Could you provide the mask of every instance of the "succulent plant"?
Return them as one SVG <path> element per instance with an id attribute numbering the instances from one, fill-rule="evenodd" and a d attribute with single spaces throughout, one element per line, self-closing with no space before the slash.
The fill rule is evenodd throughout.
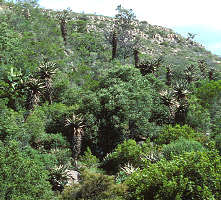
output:
<path id="1" fill-rule="evenodd" d="M 69 9 L 65 10 L 61 11 L 63 12 L 58 12 L 56 16 L 57 20 L 58 19 L 60 26 L 60 28 L 64 42 L 65 45 L 67 45 L 67 34 L 68 36 L 67 29 L 67 25 L 68 21 L 72 20 L 71 19 L 70 14 L 71 10 L 67 10 Z"/>
<path id="2" fill-rule="evenodd" d="M 82 137 L 84 134 L 84 130 L 85 124 L 84 126 L 83 118 L 82 116 L 73 114 L 71 118 L 67 118 L 65 122 L 65 126 L 70 128 L 72 133 L 71 138 L 72 152 L 72 156 L 75 160 L 78 157 L 81 151 Z"/>
<path id="3" fill-rule="evenodd" d="M 45 62 L 43 63 L 39 66 L 37 74 L 44 84 L 46 91 L 45 97 L 47 101 L 48 99 L 49 104 L 53 103 L 52 102 L 52 78 L 55 73 L 56 73 L 57 69 L 56 63 L 50 62 Z"/>

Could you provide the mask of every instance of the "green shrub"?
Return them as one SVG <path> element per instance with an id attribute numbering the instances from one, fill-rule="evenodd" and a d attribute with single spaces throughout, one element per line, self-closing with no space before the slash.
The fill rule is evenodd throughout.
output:
<path id="1" fill-rule="evenodd" d="M 64 126 L 67 116 L 71 115 L 75 109 L 76 108 L 75 105 L 71 106 L 66 106 L 65 104 L 61 103 L 54 103 L 50 105 L 45 104 L 38 108 L 37 111 L 43 113 L 45 120 L 45 128 L 46 132 L 51 133 L 56 133 L 61 132 L 59 133 L 64 133 Z"/>
<path id="2" fill-rule="evenodd" d="M 201 131 L 205 133 L 209 131 L 211 126 L 211 122 L 210 115 L 208 111 L 208 110 L 198 103 L 198 99 L 194 96 L 192 96 L 189 101 L 189 105 L 186 120 L 186 124 L 187 124 L 194 129 L 198 131 Z"/>
<path id="3" fill-rule="evenodd" d="M 87 55 L 90 60 L 90 52 L 96 52 L 101 54 L 105 50 L 102 39 L 103 39 L 101 34 L 95 32 L 85 33 L 78 33 L 74 32 L 76 33 L 72 33 L 71 38 L 71 45 L 75 46 L 76 49 L 79 56 L 80 57 L 85 59 L 86 62 L 86 57 Z"/>
<path id="4" fill-rule="evenodd" d="M 165 41 L 163 42 L 161 42 L 160 45 L 162 45 L 166 47 L 169 47 L 170 46 L 169 42 Z"/>
<path id="5" fill-rule="evenodd" d="M 124 196 L 126 196 L 127 187 L 125 185 L 121 184 L 117 184 L 114 182 L 114 178 L 113 176 L 109 176 L 99 173 L 92 172 L 88 170 L 84 170 L 81 175 L 81 180 L 79 184 L 75 184 L 66 188 L 59 198 L 62 200 L 82 200 L 86 199 L 91 200 L 121 200 L 125 199 Z"/>
<path id="6" fill-rule="evenodd" d="M 214 105 L 214 109 L 212 114 L 212 118 L 211 116 L 212 119 L 211 122 L 212 120 L 212 130 L 214 134 L 219 134 L 221 129 L 221 100 L 220 103 L 216 103 L 219 105 Z"/>
<path id="7" fill-rule="evenodd" d="M 163 124 L 167 124 L 171 121 L 170 110 L 169 112 L 169 107 L 163 104 L 162 95 L 161 97 L 160 92 L 166 89 L 166 87 L 165 83 L 161 80 L 157 78 L 152 74 L 148 74 L 144 77 L 150 82 L 151 86 L 152 90 L 153 88 L 152 95 L 153 101 L 154 103 L 151 108 L 151 116 L 149 121 L 152 122 L 157 123 L 155 124 L 162 126 Z"/>
<path id="8" fill-rule="evenodd" d="M 70 93 L 68 90 L 69 90 L 70 82 L 68 74 L 65 73 L 58 70 L 53 78 L 53 101 L 56 102 L 69 102 L 71 100 Z M 67 97 L 69 101 L 66 100 Z M 73 94 L 71 93 L 72 94 L 71 96 L 73 96 Z"/>
<path id="9" fill-rule="evenodd" d="M 110 173 L 115 173 L 119 171 L 121 167 L 123 167 L 128 164 L 129 164 L 136 168 L 137 167 L 143 167 L 146 163 L 147 162 L 145 158 L 145 157 L 149 155 L 156 150 L 151 144 L 150 141 L 147 141 L 141 145 L 137 144 L 135 140 L 129 140 L 125 141 L 121 144 L 118 145 L 113 152 L 107 155 L 103 162 L 103 168 L 109 172 Z"/>
<path id="10" fill-rule="evenodd" d="M 7 108 L 6 106 L 0 108 L 0 140 L 5 141 L 7 141 L 11 139 L 20 140 L 22 143 L 27 144 L 29 140 L 30 137 L 28 135 L 24 134 L 24 130 L 20 129 L 22 128 L 22 122 L 24 119 L 22 113 L 19 113 Z"/>
<path id="11" fill-rule="evenodd" d="M 4 144 L 0 142 L 0 183 L 1 187 L 0 194 L 0 199 L 22 199 L 33 200 L 40 199 L 44 200 L 53 199 L 53 194 L 50 185 L 48 181 L 48 173 L 45 168 L 42 161 L 40 160 L 40 156 L 36 154 L 30 153 L 26 153 L 21 148 L 18 142 L 11 140 L 8 145 L 4 145 Z"/>
<path id="12" fill-rule="evenodd" d="M 206 108 L 210 108 L 212 104 L 213 104 L 216 99 L 220 99 L 221 89 L 221 80 L 217 80 L 219 81 L 204 81 L 202 82 L 200 87 L 196 89 L 196 95 L 200 100 L 201 105 Z"/>
<path id="13" fill-rule="evenodd" d="M 163 156 L 167 159 L 169 160 L 172 159 L 173 156 L 177 156 L 182 154 L 186 152 L 199 151 L 206 151 L 206 150 L 202 145 L 202 144 L 196 141 L 192 140 L 183 139 L 179 139 L 174 142 L 172 142 L 169 144 L 164 146 L 162 150 Z"/>
<path id="14" fill-rule="evenodd" d="M 192 128 L 187 125 L 182 126 L 178 125 L 173 126 L 171 125 L 167 125 L 169 126 L 165 126 L 165 127 L 162 131 L 158 136 L 155 141 L 156 143 L 160 145 L 164 144 L 168 144 L 180 138 L 193 139 L 197 138 L 198 136 L 198 135 Z"/>
<path id="15" fill-rule="evenodd" d="M 125 182 L 129 187 L 128 193 L 130 194 L 130 199 L 143 200 L 156 200 L 169 200 L 174 199 L 178 200 L 189 199 L 199 199 L 197 200 L 206 199 L 217 199 L 217 200 L 221 198 L 221 186 L 220 182 L 221 174 L 221 165 L 220 156 L 218 156 L 216 152 L 190 152 L 182 155 L 176 156 L 172 161 L 163 160 L 151 165 L 146 168 L 142 170 L 136 170 Z"/>
<path id="16" fill-rule="evenodd" d="M 89 147 L 87 147 L 87 149 L 82 156 L 80 156 L 78 160 L 82 163 L 80 164 L 83 164 L 84 167 L 90 168 L 94 168 L 98 167 L 99 163 L 99 159 L 97 157 L 93 155 Z"/>
<path id="17" fill-rule="evenodd" d="M 0 45 L 1 57 L 0 64 L 3 60 L 6 63 L 14 61 L 17 58 L 16 54 L 20 54 L 21 49 L 20 51 L 19 47 L 21 42 L 21 37 L 20 39 L 18 34 L 19 33 L 17 33 L 11 29 L 10 29 L 9 25 L 5 22 L 1 22 L 0 25 Z"/>

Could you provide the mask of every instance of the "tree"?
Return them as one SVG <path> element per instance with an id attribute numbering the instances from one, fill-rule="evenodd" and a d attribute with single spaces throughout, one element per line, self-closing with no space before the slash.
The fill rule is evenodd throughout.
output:
<path id="1" fill-rule="evenodd" d="M 140 136 L 147 136 L 149 133 L 150 124 L 148 120 L 151 114 L 150 112 L 152 104 L 151 89 L 147 80 L 140 74 L 139 70 L 129 66 L 115 66 L 107 70 L 106 74 L 102 78 L 98 86 L 94 88 L 94 93 L 85 94 L 82 100 L 82 104 L 79 111 L 83 114 L 86 121 L 86 138 L 91 142 L 92 140 L 95 145 L 100 148 L 100 152 L 104 155 L 112 151 L 115 146 L 125 139 L 130 138 L 136 139 Z M 91 149 L 94 149 L 92 145 Z"/>
<path id="2" fill-rule="evenodd" d="M 176 109 L 175 114 L 174 122 L 175 124 L 178 123 L 182 125 L 184 125 L 186 121 L 187 114 L 189 105 L 187 100 L 187 96 L 189 92 L 188 87 L 188 82 L 186 81 L 177 81 L 173 86 L 173 93 L 175 98 L 177 99 L 178 105 Z"/>
<path id="3" fill-rule="evenodd" d="M 112 59 L 116 57 L 117 52 L 117 48 L 118 46 L 119 54 L 119 55 L 123 56 L 123 58 L 129 57 L 133 52 L 131 52 L 131 49 L 133 49 L 135 36 L 133 32 L 135 29 L 135 25 L 134 23 L 136 19 L 136 17 L 132 9 L 126 9 L 119 5 L 116 10 L 117 10 L 118 13 L 115 16 L 114 28 L 112 36 Z"/>
<path id="4" fill-rule="evenodd" d="M 208 65 L 206 61 L 204 60 L 199 60 L 198 63 L 198 68 L 200 69 L 201 75 L 200 73 L 202 79 L 203 77 L 205 79 L 207 76 Z"/>
<path id="5" fill-rule="evenodd" d="M 195 37 L 196 35 L 197 37 L 197 34 L 189 33 L 188 34 L 188 38 L 185 40 L 187 41 L 191 42 L 189 43 L 193 45 L 193 41 Z"/>
<path id="6" fill-rule="evenodd" d="M 195 67 L 193 64 L 189 66 L 185 69 L 184 74 L 185 72 L 185 77 L 187 81 L 189 84 L 193 82 L 196 78 L 195 79 L 196 75 L 195 76 L 196 71 Z"/>
<path id="7" fill-rule="evenodd" d="M 134 55 L 135 67 L 138 68 L 139 60 L 139 51 L 136 49 L 134 49 Z"/>

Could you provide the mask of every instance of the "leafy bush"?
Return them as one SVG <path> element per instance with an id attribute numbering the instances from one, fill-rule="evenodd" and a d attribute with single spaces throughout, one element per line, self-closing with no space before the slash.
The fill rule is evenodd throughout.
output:
<path id="1" fill-rule="evenodd" d="M 31 135 L 26 134 L 26 131 L 25 126 L 23 122 L 24 120 L 23 113 L 21 112 L 16 112 L 6 107 L 1 107 L 0 112 L 0 140 L 6 143 L 11 140 L 13 140 L 13 139 L 21 142 L 24 146 L 28 145 L 31 137 Z"/>
<path id="2" fill-rule="evenodd" d="M 129 187 L 130 199 L 142 200 L 146 199 L 151 200 L 158 199 L 156 200 L 187 199 L 220 199 L 221 197 L 220 193 L 221 189 L 220 181 L 221 175 L 221 165 L 220 156 L 213 152 L 206 153 L 204 152 L 190 152 L 179 156 L 170 161 L 162 160 L 154 164 L 152 164 L 146 168 L 142 170 L 136 170 L 125 182 Z"/>
<path id="3" fill-rule="evenodd" d="M 0 49 L 1 53 L 0 58 L 0 65 L 2 62 L 6 63 L 10 62 L 15 61 L 15 58 L 19 58 L 16 56 L 15 55 L 20 53 L 19 44 L 21 42 L 19 37 L 17 33 L 11 29 L 9 27 L 7 23 L 5 22 L 1 22 L 0 25 Z"/>
<path id="4" fill-rule="evenodd" d="M 140 144 L 142 145 L 137 144 L 135 140 L 129 140 L 125 141 L 121 144 L 118 145 L 113 152 L 107 155 L 103 162 L 103 168 L 109 172 L 110 173 L 115 173 L 119 171 L 121 167 L 123 167 L 128 164 L 136 168 L 137 167 L 143 167 L 147 162 L 146 157 L 153 153 L 156 153 L 156 149 L 151 145 L 150 141 L 145 141 L 147 142 Z"/>
<path id="5" fill-rule="evenodd" d="M 198 137 L 198 135 L 192 128 L 187 125 L 182 126 L 178 125 L 173 126 L 169 125 L 167 126 L 165 126 L 165 127 L 162 131 L 158 136 L 155 141 L 156 143 L 161 145 L 164 144 L 168 144 L 182 137 L 183 138 L 189 139 L 193 139 Z"/>
<path id="6" fill-rule="evenodd" d="M 202 106 L 198 103 L 198 99 L 194 96 L 192 96 L 189 101 L 189 105 L 186 120 L 186 124 L 187 124 L 194 129 L 198 131 L 201 131 L 205 133 L 210 131 L 211 123 L 210 115 L 207 109 Z"/>
<path id="7" fill-rule="evenodd" d="M 99 163 L 99 159 L 94 156 L 91 151 L 89 147 L 87 147 L 87 149 L 82 156 L 79 157 L 79 160 L 84 167 L 90 168 L 94 168 L 98 167 Z"/>
<path id="8" fill-rule="evenodd" d="M 75 105 L 71 106 L 66 106 L 65 104 L 61 103 L 54 103 L 50 105 L 45 104 L 37 109 L 39 113 L 40 112 L 43 113 L 44 119 L 45 117 L 45 128 L 46 132 L 51 133 L 56 133 L 61 132 L 59 133 L 64 133 L 64 126 L 67 116 L 71 115 L 75 109 Z"/>
<path id="9" fill-rule="evenodd" d="M 4 145 L 4 144 L 0 142 L 0 183 L 1 187 L 0 194 L 0 199 L 24 199 L 33 200 L 40 199 L 44 200 L 53 199 L 53 194 L 50 185 L 48 181 L 48 173 L 45 168 L 41 160 L 39 155 L 35 154 L 30 155 L 26 153 L 21 148 L 18 142 L 11 140 L 8 145 Z"/>
<path id="10" fill-rule="evenodd" d="M 212 114 L 211 112 L 211 117 L 212 125 L 211 123 L 213 133 L 215 134 L 219 134 L 221 129 L 221 100 L 220 103 L 214 104 L 213 108 L 214 107 Z"/>
<path id="11" fill-rule="evenodd" d="M 161 80 L 157 78 L 152 74 L 148 74 L 144 77 L 150 82 L 151 86 L 152 90 L 153 88 L 152 95 L 153 101 L 154 103 L 151 108 L 151 116 L 149 121 L 151 122 L 155 122 L 157 125 L 161 125 L 170 123 L 171 119 L 169 108 L 168 106 L 164 105 L 161 94 L 159 93 L 166 89 L 166 87 L 165 83 Z M 159 70 L 158 68 L 157 70 Z"/>
<path id="12" fill-rule="evenodd" d="M 104 76 L 100 81 L 98 86 L 93 89 L 95 93 L 89 92 L 82 96 L 82 102 L 79 110 L 85 117 L 87 125 L 86 135 L 89 143 L 91 141 L 102 149 L 96 151 L 102 151 L 104 155 L 110 152 L 121 142 L 125 139 L 139 137 L 140 135 L 147 136 L 149 132 L 150 123 L 147 121 L 150 117 L 150 110 L 152 105 L 151 90 L 149 86 L 149 82 L 142 77 L 139 71 L 133 67 L 129 66 L 115 66 L 112 68 L 108 69 Z M 91 149 L 93 149 L 91 144 Z"/>
<path id="13" fill-rule="evenodd" d="M 198 89 L 197 87 L 196 94 L 197 96 L 200 100 L 201 105 L 206 108 L 210 108 L 211 106 L 217 98 L 220 98 L 221 90 L 221 80 L 217 80 L 219 81 L 206 81 L 202 82 L 200 87 Z"/>
<path id="14" fill-rule="evenodd" d="M 199 151 L 206 151 L 206 150 L 202 145 L 202 144 L 196 141 L 192 140 L 183 139 L 179 139 L 174 142 L 172 142 L 169 144 L 164 146 L 162 150 L 162 153 L 166 159 L 171 160 L 173 156 L 177 156 L 186 152 Z"/>
<path id="15" fill-rule="evenodd" d="M 49 174 L 49 180 L 51 180 L 54 175 L 56 171 L 56 182 L 60 182 L 59 178 L 63 179 L 62 174 L 59 174 L 59 171 L 54 170 L 57 168 L 66 169 L 68 164 L 71 160 L 71 154 L 68 143 L 62 135 L 58 133 L 56 134 L 49 134 L 45 132 L 46 118 L 45 113 L 41 109 L 37 109 L 27 117 L 25 123 L 22 114 L 5 108 L 5 109 L 1 110 L 0 125 L 0 138 L 5 144 L 10 143 L 11 140 L 15 140 L 20 142 L 24 148 L 28 148 L 32 147 L 32 150 L 38 153 L 41 153 L 41 157 L 42 163 L 48 170 Z M 25 155 L 30 157 L 32 155 Z M 7 121 L 4 120 L 7 119 Z"/>
<path id="16" fill-rule="evenodd" d="M 74 45 L 80 57 L 84 58 L 84 60 L 86 56 L 90 57 L 90 52 L 96 52 L 100 53 L 104 51 L 104 45 L 102 41 L 102 39 L 103 39 L 101 35 L 95 32 L 85 33 L 78 33 L 74 32 L 76 33 L 72 33 L 71 38 L 72 39 L 71 41 L 72 45 Z"/>
<path id="17" fill-rule="evenodd" d="M 75 184 L 66 188 L 59 198 L 62 200 L 82 200 L 86 199 L 91 200 L 121 200 L 125 199 L 127 187 L 125 185 L 121 184 L 116 184 L 114 181 L 114 177 L 105 175 L 98 173 L 92 172 L 88 170 L 84 170 L 81 175 L 81 180 L 79 184 Z"/>

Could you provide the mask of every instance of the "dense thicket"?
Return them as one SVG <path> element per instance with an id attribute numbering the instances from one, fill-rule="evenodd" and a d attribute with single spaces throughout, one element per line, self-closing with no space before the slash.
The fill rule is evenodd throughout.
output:
<path id="1" fill-rule="evenodd" d="M 220 160 L 221 144 L 221 85 L 220 58 L 211 54 L 190 38 L 186 39 L 170 30 L 150 25 L 146 22 L 139 22 L 132 10 L 128 10 L 118 5 L 115 18 L 74 13 L 69 9 L 61 11 L 46 10 L 39 7 L 37 1 L 0 1 L 0 189 L 0 198 L 16 200 L 25 199 L 97 200 L 168 199 L 221 199 L 221 164 Z M 78 180 L 71 179 L 69 174 L 78 174 Z"/>

